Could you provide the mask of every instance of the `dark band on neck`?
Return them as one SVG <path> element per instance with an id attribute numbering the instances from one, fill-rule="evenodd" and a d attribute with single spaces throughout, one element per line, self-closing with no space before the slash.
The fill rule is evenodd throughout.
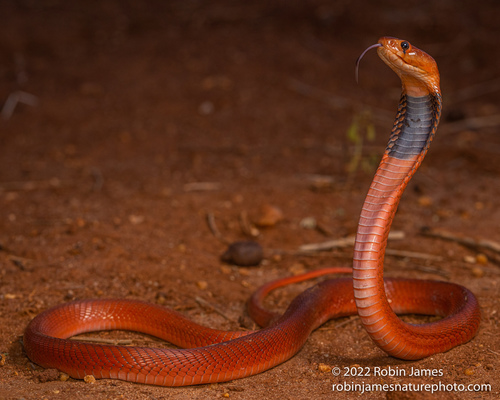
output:
<path id="1" fill-rule="evenodd" d="M 412 159 L 426 151 L 433 137 L 439 117 L 439 110 L 436 110 L 436 102 L 434 96 L 430 95 L 419 97 L 413 97 L 408 95 L 404 95 L 401 99 L 397 117 L 393 128 L 392 135 L 387 148 L 387 153 L 391 157 L 403 160 Z"/>

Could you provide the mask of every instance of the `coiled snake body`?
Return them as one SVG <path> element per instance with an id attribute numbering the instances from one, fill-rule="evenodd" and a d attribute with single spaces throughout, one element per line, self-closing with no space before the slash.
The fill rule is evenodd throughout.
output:
<path id="1" fill-rule="evenodd" d="M 366 330 L 375 343 L 391 356 L 409 360 L 419 359 L 469 341 L 476 334 L 480 321 L 479 306 L 473 294 L 465 288 L 451 283 L 408 279 L 383 279 L 383 262 L 388 234 L 402 193 L 423 159 L 436 131 L 441 111 L 441 98 L 438 69 L 432 57 L 402 40 L 384 37 L 375 46 L 381 59 L 399 75 L 404 88 L 389 143 L 373 180 L 361 212 L 354 252 L 353 268 L 331 268 L 273 282 L 256 291 L 249 303 L 249 310 L 259 324 L 269 326 L 259 331 L 245 332 L 230 332 L 215 330 L 197 325 L 176 312 L 163 307 L 133 300 L 82 300 L 54 307 L 35 317 L 25 331 L 24 344 L 28 357 L 38 365 L 59 369 L 78 379 L 90 374 L 97 378 L 112 378 L 157 385 L 178 386 L 227 381 L 259 373 L 287 360 L 299 351 L 312 331 L 329 319 L 358 313 Z M 121 329 L 138 331 L 170 341 L 182 349 L 163 349 L 102 345 L 71 341 L 67 338 L 86 331 Z M 261 306 L 263 296 L 276 287 L 328 273 L 353 273 L 353 277 L 326 280 L 307 290 L 294 299 L 284 314 L 278 318 Z M 413 325 L 402 322 L 395 313 L 413 313 L 443 316 L 440 321 L 419 325 Z"/>

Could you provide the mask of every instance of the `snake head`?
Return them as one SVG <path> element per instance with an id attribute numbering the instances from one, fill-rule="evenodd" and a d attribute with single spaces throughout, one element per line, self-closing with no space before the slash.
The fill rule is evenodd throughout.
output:
<path id="1" fill-rule="evenodd" d="M 430 93 L 436 93 L 440 94 L 440 78 L 438 68 L 434 59 L 429 55 L 423 51 L 412 45 L 408 41 L 390 37 L 383 37 L 378 40 L 377 52 L 379 56 L 400 78 L 403 85 L 403 89 L 407 94 L 417 97 L 424 96 Z"/>

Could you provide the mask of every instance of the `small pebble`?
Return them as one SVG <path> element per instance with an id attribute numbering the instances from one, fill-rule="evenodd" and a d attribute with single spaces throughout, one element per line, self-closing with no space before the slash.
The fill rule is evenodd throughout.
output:
<path id="1" fill-rule="evenodd" d="M 213 102 L 209 101 L 205 101 L 201 103 L 198 108 L 198 112 L 203 115 L 208 115 L 213 113 L 215 109 L 215 106 Z"/>
<path id="2" fill-rule="evenodd" d="M 227 266 L 228 265 L 224 265 L 220 267 L 220 270 L 222 273 L 227 275 L 231 273 L 232 271 L 231 267 Z"/>
<path id="3" fill-rule="evenodd" d="M 318 370 L 321 372 L 327 372 L 331 371 L 331 367 L 329 365 L 322 363 L 321 362 L 318 366 Z"/>
<path id="4" fill-rule="evenodd" d="M 73 290 L 69 289 L 65 296 L 64 295 L 64 299 L 67 301 L 70 301 L 75 299 L 75 294 Z"/>
<path id="5" fill-rule="evenodd" d="M 484 275 L 484 270 L 481 268 L 476 266 L 471 269 L 472 275 L 477 278 L 483 277 Z"/>
<path id="6" fill-rule="evenodd" d="M 206 290 L 208 286 L 208 283 L 205 281 L 197 281 L 196 284 L 198 288 L 202 290 Z"/>
<path id="7" fill-rule="evenodd" d="M 475 264 L 476 262 L 476 258 L 472 256 L 466 256 L 465 255 L 464 260 L 466 263 Z"/>
<path id="8" fill-rule="evenodd" d="M 278 207 L 267 204 L 262 206 L 261 206 L 255 219 L 253 222 L 259 227 L 272 227 L 282 220 L 283 220 L 283 213 Z"/>
<path id="9" fill-rule="evenodd" d="M 277 263 L 282 261 L 282 255 L 280 254 L 276 253 L 274 254 L 273 254 L 271 258 L 273 262 L 276 262 Z"/>
<path id="10" fill-rule="evenodd" d="M 59 380 L 64 382 L 68 380 L 70 378 L 68 374 L 64 373 L 60 373 L 59 378 Z"/>
<path id="11" fill-rule="evenodd" d="M 86 375 L 84 378 L 84 382 L 91 384 L 94 384 L 96 382 L 96 378 L 92 375 Z"/>
<path id="12" fill-rule="evenodd" d="M 311 186 L 311 190 L 315 191 L 316 192 L 327 192 L 333 190 L 335 185 L 335 182 L 333 178 L 329 176 L 317 176 L 312 179 Z"/>
<path id="13" fill-rule="evenodd" d="M 318 225 L 316 219 L 313 217 L 306 217 L 301 220 L 299 224 L 301 228 L 308 229 L 316 229 Z"/>
<path id="14" fill-rule="evenodd" d="M 482 253 L 480 253 L 476 255 L 476 261 L 479 265 L 480 264 L 484 265 L 488 263 L 488 259 L 486 255 Z"/>
<path id="15" fill-rule="evenodd" d="M 156 295 L 156 303 L 162 305 L 166 304 L 167 300 L 167 296 L 166 294 L 162 292 L 158 292 Z"/>
<path id="16" fill-rule="evenodd" d="M 130 215 L 129 218 L 130 223 L 134 225 L 137 225 L 143 223 L 145 219 L 145 217 L 141 215 Z"/>
<path id="17" fill-rule="evenodd" d="M 473 368 L 468 368 L 464 370 L 465 375 L 470 376 L 474 374 L 474 372 Z"/>
<path id="18" fill-rule="evenodd" d="M 4 355 L 0 354 L 0 366 L 4 366 L 6 361 L 6 357 Z"/>
<path id="19" fill-rule="evenodd" d="M 289 269 L 289 270 L 294 276 L 299 275 L 306 272 L 306 268 L 304 264 L 300 263 L 294 263 Z"/>
<path id="20" fill-rule="evenodd" d="M 259 243 L 252 241 L 239 241 L 233 243 L 229 245 L 228 249 L 222 254 L 221 259 L 224 262 L 234 264 L 240 266 L 255 266 L 259 265 L 263 258 L 263 251 L 262 247 Z"/>
<path id="21" fill-rule="evenodd" d="M 428 196 L 421 196 L 418 200 L 418 204 L 423 207 L 430 207 L 433 203 L 432 198 Z"/>

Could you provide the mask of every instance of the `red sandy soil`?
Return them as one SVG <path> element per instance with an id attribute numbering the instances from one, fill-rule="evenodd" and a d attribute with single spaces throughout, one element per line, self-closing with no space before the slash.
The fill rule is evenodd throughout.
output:
<path id="1" fill-rule="evenodd" d="M 37 105 L 19 104 L 9 118 L 0 121 L 0 351 L 4 365 L 0 366 L 0 399 L 258 399 L 359 398 L 360 391 L 332 393 L 332 385 L 347 383 L 396 383 L 491 384 L 491 390 L 476 393 L 438 392 L 431 396 L 437 399 L 499 398 L 500 340 L 498 335 L 500 276 L 498 252 L 421 235 L 423 226 L 465 237 L 500 241 L 500 184 L 499 87 L 500 54 L 498 50 L 500 2 L 496 1 L 266 1 L 94 1 L 22 0 L 0 2 L 0 95 L 3 100 L 18 90 L 37 96 Z M 388 357 L 371 342 L 357 318 L 332 321 L 313 333 L 303 349 L 291 360 L 260 375 L 226 383 L 183 388 L 164 388 L 103 379 L 93 384 L 75 380 L 59 381 L 58 374 L 33 365 L 24 354 L 21 339 L 27 323 L 42 310 L 72 299 L 118 297 L 150 301 L 178 309 L 201 324 L 222 329 L 240 329 L 239 316 L 246 316 L 245 302 L 254 289 L 271 279 L 328 266 L 350 266 L 351 246 L 310 257 L 294 254 L 300 245 L 340 238 L 354 233 L 363 199 L 389 134 L 400 93 L 398 78 L 371 52 L 362 61 L 359 86 L 354 82 L 354 62 L 363 49 L 385 34 L 405 38 L 435 56 L 440 67 L 445 104 L 441 127 L 425 162 L 404 195 L 393 229 L 404 232 L 404 239 L 390 242 L 389 248 L 440 256 L 442 260 L 387 256 L 385 275 L 447 280 L 467 286 L 480 300 L 483 318 L 478 335 L 465 345 L 420 361 L 406 362 Z M 238 268 L 219 261 L 226 246 L 209 230 L 205 215 L 212 213 L 222 234 L 229 242 L 248 238 L 239 225 L 242 212 L 253 219 L 262 205 L 274 205 L 283 211 L 284 221 L 261 231 L 257 239 L 267 252 L 277 248 L 290 254 L 267 258 L 258 268 Z M 441 370 L 440 377 L 344 377 L 321 370 L 320 365 L 343 368 L 351 366 Z M 430 399 L 430 393 L 370 391 L 363 399 Z M 364 140 L 359 161 L 349 131 L 357 120 L 361 136 L 368 125 L 375 128 L 375 140 Z M 143 346 L 166 346 L 154 338 L 125 332 L 92 334 L 107 338 L 121 337 Z M 281 310 L 306 284 L 285 288 L 270 298 L 269 306 Z M 313 217 L 323 229 L 308 229 L 300 222 Z"/>

